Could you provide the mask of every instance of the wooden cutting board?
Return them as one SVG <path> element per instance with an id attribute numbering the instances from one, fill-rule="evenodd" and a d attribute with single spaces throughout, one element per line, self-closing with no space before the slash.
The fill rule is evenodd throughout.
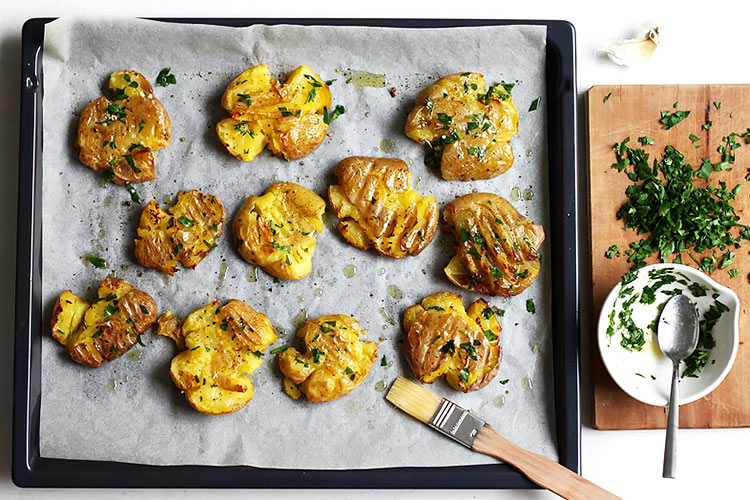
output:
<path id="1" fill-rule="evenodd" d="M 641 147 L 636 138 L 645 135 L 655 140 L 655 145 L 645 147 L 652 160 L 660 155 L 666 145 L 671 144 L 686 156 L 686 161 L 695 168 L 707 156 L 715 163 L 721 158 L 716 148 L 724 143 L 720 140 L 732 132 L 744 132 L 750 125 L 750 85 L 654 85 L 650 86 L 594 86 L 587 93 L 588 145 L 590 185 L 590 215 L 594 329 L 602 305 L 609 291 L 629 268 L 624 252 L 620 258 L 606 259 L 603 253 L 614 243 L 623 251 L 629 243 L 638 239 L 633 231 L 624 231 L 615 214 L 626 198 L 624 192 L 629 182 L 625 174 L 609 168 L 615 161 L 613 145 L 629 136 L 631 147 Z M 680 408 L 680 426 L 690 428 L 750 427 L 750 351 L 743 345 L 750 329 L 750 317 L 746 309 L 750 303 L 750 242 L 746 242 L 737 251 L 733 268 L 737 268 L 740 274 L 732 279 L 726 270 L 717 270 L 711 277 L 735 291 L 740 299 L 741 311 L 739 320 L 740 338 L 739 352 L 731 372 L 719 387 L 703 399 Z M 611 379 L 601 360 L 596 343 L 596 336 L 592 334 L 594 402 L 594 426 L 599 429 L 644 429 L 665 427 L 667 416 L 664 408 L 645 405 L 629 397 Z M 750 182 L 744 180 L 750 166 L 750 145 L 744 145 L 736 151 L 736 162 L 732 172 L 714 172 L 710 177 L 713 185 L 724 179 L 731 188 L 738 183 L 743 187 L 734 205 L 744 224 L 750 224 Z M 662 130 L 660 111 L 673 112 L 677 110 L 690 111 L 689 116 L 669 130 Z M 683 254 L 683 263 L 697 267 L 687 256 Z M 713 124 L 707 132 L 700 127 L 709 121 Z M 700 139 L 694 142 L 688 137 L 693 133 Z M 720 109 L 715 108 L 714 102 L 720 103 Z"/>

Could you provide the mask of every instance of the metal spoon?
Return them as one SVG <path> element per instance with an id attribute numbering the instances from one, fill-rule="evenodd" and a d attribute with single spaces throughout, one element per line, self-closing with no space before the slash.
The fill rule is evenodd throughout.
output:
<path id="1" fill-rule="evenodd" d="M 663 467 L 663 478 L 674 478 L 676 469 L 676 450 L 677 440 L 679 401 L 678 392 L 679 368 L 680 362 L 694 351 L 697 345 L 699 328 L 698 315 L 694 303 L 684 295 L 677 295 L 668 300 L 661 313 L 658 325 L 658 345 L 667 358 L 673 362 L 673 370 L 669 403 L 669 409 Z"/>

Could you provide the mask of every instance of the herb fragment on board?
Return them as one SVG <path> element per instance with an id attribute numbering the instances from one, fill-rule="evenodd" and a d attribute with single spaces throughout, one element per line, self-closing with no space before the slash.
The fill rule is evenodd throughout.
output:
<path id="1" fill-rule="evenodd" d="M 605 96 L 603 98 L 603 103 L 606 103 L 610 98 L 612 94 L 612 92 L 610 92 Z"/>
<path id="2" fill-rule="evenodd" d="M 638 142 L 642 145 L 653 145 L 655 141 L 651 138 L 647 136 L 642 136 L 638 138 Z"/>
<path id="3" fill-rule="evenodd" d="M 611 259 L 615 257 L 619 257 L 621 254 L 620 250 L 618 249 L 618 245 L 614 244 L 615 245 L 612 245 L 606 250 L 604 254 L 607 259 Z"/>
<path id="4" fill-rule="evenodd" d="M 156 85 L 158 86 L 165 87 L 171 84 L 177 84 L 176 77 L 171 73 L 171 69 L 167 67 L 162 69 L 159 73 L 156 79 Z"/>
<path id="5" fill-rule="evenodd" d="M 660 123 L 662 123 L 662 128 L 666 130 L 670 129 L 682 121 L 690 115 L 690 111 L 675 111 L 674 113 L 670 113 L 667 111 L 662 111 L 661 116 Z"/>

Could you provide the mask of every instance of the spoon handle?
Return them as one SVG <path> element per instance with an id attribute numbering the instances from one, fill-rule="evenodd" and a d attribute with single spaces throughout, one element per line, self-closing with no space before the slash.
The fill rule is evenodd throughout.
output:
<path id="1" fill-rule="evenodd" d="M 679 418 L 679 391 L 678 387 L 679 373 L 679 362 L 675 363 L 674 362 L 670 395 L 668 419 L 667 424 L 663 468 L 663 478 L 674 478 L 676 470 L 677 437 Z"/>

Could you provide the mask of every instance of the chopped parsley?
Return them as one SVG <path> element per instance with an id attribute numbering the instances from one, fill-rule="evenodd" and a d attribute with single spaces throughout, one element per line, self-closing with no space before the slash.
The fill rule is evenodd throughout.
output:
<path id="1" fill-rule="evenodd" d="M 109 318 L 115 314 L 118 310 L 118 307 L 113 304 L 108 304 L 102 313 L 103 318 Z"/>
<path id="2" fill-rule="evenodd" d="M 490 330 L 485 330 L 484 333 L 485 337 L 491 342 L 497 339 L 497 335 L 493 332 Z"/>
<path id="3" fill-rule="evenodd" d="M 284 351 L 288 349 L 290 346 L 285 344 L 270 351 L 271 354 L 276 354 Z"/>
<path id="4" fill-rule="evenodd" d="M 165 87 L 171 84 L 177 84 L 176 77 L 170 72 L 170 68 L 167 67 L 162 69 L 159 73 L 156 79 L 156 85 L 158 86 Z"/>
<path id="5" fill-rule="evenodd" d="M 311 351 L 313 358 L 313 362 L 316 364 L 320 364 L 320 356 L 324 353 L 316 348 L 312 348 Z"/>
<path id="6" fill-rule="evenodd" d="M 141 173 L 143 171 L 137 167 L 133 158 L 132 154 L 129 153 L 124 155 L 124 157 L 126 161 L 133 171 L 133 172 L 137 173 Z M 131 145 L 131 151 L 133 148 L 133 146 L 139 146 L 137 145 Z"/>
<path id="7" fill-rule="evenodd" d="M 533 298 L 529 298 L 526 302 L 526 308 L 527 312 L 534 314 L 536 313 L 536 308 L 535 303 Z"/>
<path id="8" fill-rule="evenodd" d="M 662 123 L 662 128 L 667 130 L 670 129 L 682 121 L 690 115 L 690 111 L 676 111 L 670 114 L 668 111 L 662 111 L 661 116 L 660 123 Z"/>
<path id="9" fill-rule="evenodd" d="M 126 108 L 117 103 L 112 103 L 107 105 L 105 109 L 105 114 L 103 120 L 96 122 L 98 124 L 104 123 L 108 126 L 115 121 L 119 121 L 125 124 L 124 119 L 127 115 Z"/>
<path id="10" fill-rule="evenodd" d="M 240 93 L 238 95 L 238 102 L 244 103 L 248 108 L 252 105 L 252 97 L 250 94 Z"/>
<path id="11" fill-rule="evenodd" d="M 532 101 L 528 110 L 530 112 L 535 111 L 537 110 L 540 103 L 541 97 L 538 97 Z"/>
<path id="12" fill-rule="evenodd" d="M 485 319 L 489 319 L 494 315 L 498 316 L 499 317 L 503 317 L 505 313 L 505 311 L 496 307 L 488 307 L 483 310 L 482 315 Z"/>
<path id="13" fill-rule="evenodd" d="M 638 138 L 638 142 L 642 145 L 653 145 L 655 141 L 651 138 L 647 136 L 642 136 Z"/>
<path id="14" fill-rule="evenodd" d="M 388 366 L 387 358 L 384 354 L 381 359 L 381 361 L 380 365 L 383 366 Z"/>
<path id="15" fill-rule="evenodd" d="M 458 372 L 461 379 L 463 382 L 468 383 L 470 373 L 468 369 L 464 368 Z"/>
<path id="16" fill-rule="evenodd" d="M 616 256 L 619 257 L 621 254 L 620 250 L 619 250 L 617 245 L 615 244 L 616 245 L 611 245 L 604 254 L 607 259 L 611 259 Z"/>
<path id="17" fill-rule="evenodd" d="M 92 255 L 88 255 L 83 258 L 87 261 L 97 268 L 106 268 L 107 266 L 106 260 L 102 258 Z M 109 300 L 111 299 L 106 299 Z"/>
<path id="18" fill-rule="evenodd" d="M 466 343 L 461 343 L 459 347 L 463 350 L 467 352 L 468 356 L 475 360 L 479 359 L 474 346 L 472 343 L 464 342 Z"/>
<path id="19" fill-rule="evenodd" d="M 626 189 L 627 200 L 617 211 L 617 218 L 624 222 L 624 227 L 644 236 L 639 240 L 631 243 L 625 253 L 633 269 L 643 266 L 648 258 L 657 253 L 665 263 L 670 255 L 686 252 L 704 272 L 711 273 L 723 265 L 728 266 L 733 262 L 733 251 L 727 247 L 739 248 L 741 242 L 750 238 L 750 226 L 742 224 L 733 206 L 740 190 L 739 184 L 730 189 L 723 180 L 716 183 L 697 183 L 696 179 L 708 179 L 712 172 L 729 169 L 735 161 L 734 150 L 741 146 L 736 138 L 750 138 L 750 131 L 725 136 L 718 150 L 722 160 L 714 165 L 706 158 L 697 170 L 686 163 L 684 155 L 670 145 L 666 146 L 660 158 L 651 165 L 650 155 L 642 149 L 633 149 L 628 146 L 629 137 L 614 146 L 616 161 L 611 167 L 625 173 L 632 183 Z M 709 253 L 699 258 L 692 253 Z"/>
<path id="20" fill-rule="evenodd" d="M 605 96 L 603 98 L 603 103 L 606 103 L 608 101 L 612 94 L 612 92 L 610 92 Z"/>
<path id="21" fill-rule="evenodd" d="M 447 354 L 454 354 L 455 352 L 455 344 L 453 340 L 450 340 L 447 342 L 440 348 L 440 352 Z"/>
<path id="22" fill-rule="evenodd" d="M 136 187 L 133 187 L 131 183 L 127 182 L 125 184 L 126 189 L 129 193 L 132 201 L 135 203 L 140 203 L 140 198 L 139 194 L 135 188 Z"/>
<path id="23" fill-rule="evenodd" d="M 183 226 L 188 227 L 193 227 L 195 223 L 194 222 L 194 221 L 184 216 L 182 216 L 177 219 Z"/>
<path id="24" fill-rule="evenodd" d="M 324 106 L 324 111 L 323 120 L 325 124 L 329 125 L 340 116 L 343 115 L 346 111 L 345 107 L 341 105 L 337 105 L 329 114 L 328 108 Z"/>

